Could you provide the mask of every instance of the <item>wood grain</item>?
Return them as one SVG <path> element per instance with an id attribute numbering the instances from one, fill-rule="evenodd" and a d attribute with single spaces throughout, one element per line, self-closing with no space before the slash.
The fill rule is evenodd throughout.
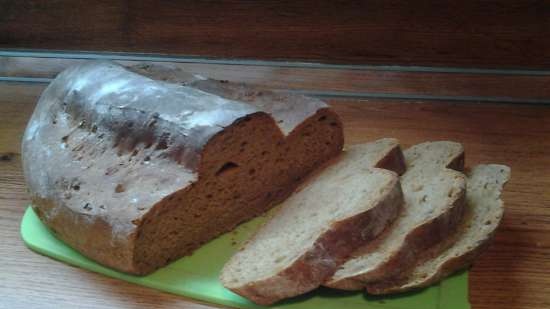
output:
<path id="1" fill-rule="evenodd" d="M 312 92 L 324 92 L 328 90 L 332 92 L 376 95 L 397 94 L 404 97 L 410 96 L 477 97 L 488 100 L 513 100 L 520 103 L 530 100 L 542 100 L 550 102 L 550 75 L 482 74 L 447 72 L 434 72 L 420 71 L 410 72 L 386 70 L 320 67 L 313 68 L 303 67 L 288 67 L 272 65 L 254 65 L 168 62 L 155 62 L 161 65 L 174 67 L 215 79 L 222 80 L 238 81 L 260 85 L 275 89 L 283 89 L 304 90 Z M 72 55 L 76 58 L 0 57 L 0 76 L 11 77 L 53 78 L 61 71 L 69 66 L 90 60 L 77 59 L 78 55 Z M 134 65 L 142 61 L 116 61 L 125 65 Z"/>
<path id="2" fill-rule="evenodd" d="M 322 62 L 477 67 L 507 67 L 550 68 L 550 42 L 547 38 L 550 33 L 550 1 L 543 0 L 435 1 L 376 0 L 372 1 L 163 1 L 120 1 L 110 0 L 90 1 L 0 0 L 0 48 L 11 48 L 138 52 L 195 55 L 207 57 L 303 60 Z"/>
<path id="3" fill-rule="evenodd" d="M 550 106 L 412 101 L 372 100 L 348 100 L 334 99 L 329 101 L 343 118 L 347 143 L 356 143 L 389 136 L 400 138 L 404 147 L 423 141 L 449 139 L 462 142 L 466 149 L 468 167 L 480 163 L 502 163 L 512 167 L 512 177 L 505 191 L 506 212 L 495 242 L 470 271 L 470 300 L 474 309 L 491 308 L 548 308 L 550 304 Z M 3 268 L 0 283 L 0 308 L 62 308 L 66 307 L 93 308 L 174 308 L 208 308 L 205 304 L 119 281 L 65 265 L 34 253 L 25 248 L 19 236 L 19 221 L 28 202 L 21 172 L 19 148 L 21 135 L 37 98 L 44 86 L 12 83 L 0 83 L 0 230 L 0 264 Z"/>

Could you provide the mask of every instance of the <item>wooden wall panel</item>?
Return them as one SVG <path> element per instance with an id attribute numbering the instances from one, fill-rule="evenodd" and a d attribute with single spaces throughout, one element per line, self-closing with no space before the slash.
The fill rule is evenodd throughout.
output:
<path id="1" fill-rule="evenodd" d="M 274 89 L 299 91 L 306 94 L 326 96 L 415 99 L 434 99 L 487 102 L 540 103 L 550 103 L 550 74 L 527 74 L 486 72 L 482 74 L 469 72 L 460 72 L 406 71 L 371 69 L 359 69 L 348 66 L 318 66 L 314 68 L 303 66 L 286 67 L 281 63 L 266 65 L 231 63 L 185 62 L 185 58 L 182 62 L 166 61 L 150 61 L 157 65 L 173 67 L 214 79 L 248 83 Z M 35 57 L 18 57 L 0 56 L 0 79 L 39 79 L 44 82 L 54 77 L 61 71 L 69 66 L 91 60 L 78 58 L 78 53 L 66 58 L 40 58 L 38 52 Z M 144 62 L 140 60 L 125 59 L 116 61 L 123 65 L 131 66 Z"/>
<path id="2" fill-rule="evenodd" d="M 0 0 L 0 48 L 113 51 L 175 54 L 208 57 L 303 60 L 317 62 L 472 67 L 550 68 L 550 1 L 540 0 L 434 1 L 398 1 L 394 0 L 362 1 L 122 1 L 109 0 L 92 1 Z"/>

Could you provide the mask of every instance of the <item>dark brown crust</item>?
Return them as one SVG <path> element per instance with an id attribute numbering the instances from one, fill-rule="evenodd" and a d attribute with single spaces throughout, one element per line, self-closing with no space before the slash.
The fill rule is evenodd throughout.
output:
<path id="1" fill-rule="evenodd" d="M 48 225 L 51 232 L 57 237 L 63 240 L 66 244 L 88 257 L 106 266 L 130 273 L 135 273 L 134 265 L 131 263 L 133 252 L 126 246 L 122 244 L 112 243 L 112 237 L 110 225 L 102 220 L 95 220 L 91 228 L 83 221 L 86 220 L 81 214 L 75 213 L 69 208 L 65 207 L 58 207 L 49 200 L 33 198 L 33 209 L 42 222 Z M 57 207 L 57 212 L 56 216 L 50 218 L 44 215 L 46 211 L 55 207 Z M 131 234 L 130 238 L 135 238 L 135 234 Z"/>
<path id="2" fill-rule="evenodd" d="M 452 160 L 451 161 L 447 166 L 448 170 L 449 169 L 455 170 L 460 172 L 464 172 L 465 160 L 465 152 L 463 151 L 462 153 Z"/>
<path id="3" fill-rule="evenodd" d="M 258 304 L 265 305 L 272 304 L 282 299 L 305 293 L 316 288 L 340 266 L 356 247 L 375 238 L 389 223 L 395 219 L 403 202 L 403 198 L 399 181 L 397 175 L 389 188 L 382 197 L 377 205 L 368 211 L 332 224 L 331 228 L 317 240 L 314 246 L 291 265 L 275 276 L 264 280 L 255 282 L 242 287 L 231 289 L 236 293 L 245 297 Z"/>
<path id="4" fill-rule="evenodd" d="M 396 172 L 399 176 L 406 172 L 406 165 L 403 153 L 399 145 L 398 145 L 393 149 L 391 150 L 389 154 L 382 159 L 375 167 L 379 168 L 386 169 Z"/>

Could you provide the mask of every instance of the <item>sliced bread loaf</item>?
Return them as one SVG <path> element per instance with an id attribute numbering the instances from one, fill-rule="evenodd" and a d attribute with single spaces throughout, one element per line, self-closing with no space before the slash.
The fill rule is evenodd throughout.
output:
<path id="1" fill-rule="evenodd" d="M 191 87 L 149 78 L 113 63 L 93 61 L 73 66 L 60 73 L 43 93 L 29 122 L 22 143 L 22 154 L 24 173 L 36 213 L 56 236 L 84 255 L 104 265 L 132 274 L 147 274 L 177 258 L 191 253 L 202 244 L 243 222 L 263 213 L 287 197 L 308 174 L 324 163 L 340 154 L 343 143 L 342 125 L 337 115 L 322 101 L 300 95 L 270 96 L 259 104 L 252 98 L 246 100 L 230 99 Z M 165 80 L 160 73 L 155 76 Z"/>
<path id="2" fill-rule="evenodd" d="M 293 195 L 280 205 L 278 211 L 229 261 L 223 268 L 220 279 L 225 287 L 259 304 L 270 304 L 279 300 L 304 293 L 317 287 L 326 280 L 349 255 L 353 249 L 376 237 L 395 219 L 403 202 L 403 198 L 398 175 L 391 171 L 374 167 L 380 165 L 398 170 L 403 170 L 402 156 L 396 139 L 384 139 L 368 144 L 353 146 L 346 150 L 339 160 L 312 178 Z"/>
<path id="3" fill-rule="evenodd" d="M 461 144 L 452 142 L 442 141 L 424 143 L 413 146 L 404 152 L 407 169 L 401 180 L 405 201 L 405 205 L 399 217 L 389 229 L 375 241 L 355 251 L 352 258 L 347 261 L 324 285 L 335 288 L 350 290 L 359 290 L 364 288 L 367 283 L 385 279 L 403 273 L 414 266 L 423 251 L 438 243 L 454 232 L 463 215 L 466 184 L 465 176 L 459 172 L 447 168 L 452 167 L 460 170 L 463 168 L 464 152 Z"/>
<path id="4" fill-rule="evenodd" d="M 404 280 L 380 282 L 367 286 L 367 292 L 374 294 L 386 294 L 406 291 L 427 286 L 440 280 L 458 270 L 468 267 L 488 246 L 503 215 L 503 203 L 500 198 L 503 187 L 510 177 L 510 168 L 502 165 L 492 164 L 488 165 L 479 165 L 473 168 L 468 176 L 467 185 L 467 205 L 465 217 L 457 236 L 455 244 L 436 257 L 428 260 L 415 267 L 413 272 Z"/>

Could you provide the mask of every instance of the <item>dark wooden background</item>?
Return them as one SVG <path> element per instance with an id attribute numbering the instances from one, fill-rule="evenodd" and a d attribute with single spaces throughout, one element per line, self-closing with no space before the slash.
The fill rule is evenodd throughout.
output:
<path id="1" fill-rule="evenodd" d="M 0 48 L 42 49 L 160 53 L 230 58 L 283 59 L 336 63 L 508 68 L 550 69 L 550 1 L 525 0 L 451 1 L 239 1 L 120 1 L 111 0 L 91 1 L 72 1 L 66 0 L 42 1 L 0 0 Z"/>

